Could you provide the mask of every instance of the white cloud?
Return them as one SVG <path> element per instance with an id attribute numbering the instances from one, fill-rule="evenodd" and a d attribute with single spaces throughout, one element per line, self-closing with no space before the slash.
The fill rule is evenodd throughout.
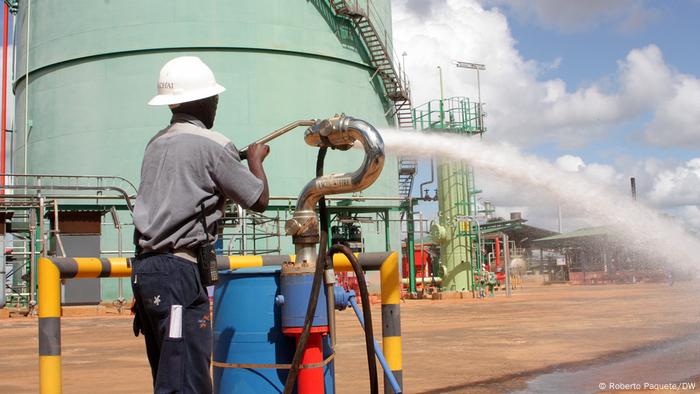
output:
<path id="1" fill-rule="evenodd" d="M 618 73 L 621 87 L 620 100 L 626 104 L 628 113 L 633 114 L 645 111 L 655 106 L 673 93 L 671 86 L 676 73 L 665 62 L 661 50 L 653 44 L 643 48 L 630 50 L 624 61 L 618 61 Z"/>
<path id="2" fill-rule="evenodd" d="M 569 155 L 565 155 L 556 159 L 555 165 L 564 171 L 569 172 L 577 172 L 586 166 L 583 159 L 577 156 Z"/>
<path id="3" fill-rule="evenodd" d="M 586 164 L 582 158 L 578 156 L 569 155 L 565 155 L 555 159 L 555 165 L 560 169 L 566 172 L 579 173 L 593 182 L 608 185 L 618 189 L 623 189 L 619 186 L 623 186 L 623 176 L 611 165 L 595 163 Z"/>
<path id="4" fill-rule="evenodd" d="M 645 138 L 647 142 L 664 147 L 676 146 L 695 148 L 700 148 L 700 80 L 692 76 L 682 75 L 677 77 L 671 86 L 673 91 L 670 97 L 660 102 L 655 112 L 653 120 L 645 130 Z"/>
<path id="5" fill-rule="evenodd" d="M 656 175 L 652 189 L 648 194 L 649 200 L 659 206 L 668 207 L 700 204 L 700 158 L 695 158 L 673 169 L 662 171 Z"/>

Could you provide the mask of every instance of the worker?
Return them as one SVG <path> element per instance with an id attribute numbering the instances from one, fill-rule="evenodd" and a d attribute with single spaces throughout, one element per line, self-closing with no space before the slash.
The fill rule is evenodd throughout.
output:
<path id="1" fill-rule="evenodd" d="M 266 177 L 262 163 L 270 151 L 267 145 L 255 144 L 248 146 L 247 167 L 241 163 L 238 151 L 232 142 L 222 134 L 212 131 L 218 103 L 218 94 L 226 89 L 217 83 L 211 69 L 197 57 L 188 56 L 172 59 L 161 68 L 156 95 L 148 105 L 168 105 L 172 113 L 170 124 L 151 139 L 145 150 L 141 171 L 141 178 L 133 214 L 135 228 L 134 239 L 137 255 L 133 262 L 131 282 L 135 300 L 134 335 L 143 334 L 153 378 L 154 393 L 210 393 L 212 389 L 210 370 L 212 341 L 210 303 L 206 287 L 216 279 L 216 264 L 213 246 L 217 236 L 217 224 L 229 199 L 243 208 L 261 212 L 268 206 L 269 195 Z"/>

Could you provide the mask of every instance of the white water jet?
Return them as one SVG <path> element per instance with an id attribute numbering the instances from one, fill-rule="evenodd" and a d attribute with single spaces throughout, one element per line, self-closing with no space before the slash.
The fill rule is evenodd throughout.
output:
<path id="1" fill-rule="evenodd" d="M 651 256 L 659 258 L 661 263 L 669 263 L 676 266 L 685 267 L 695 263 L 700 246 L 700 239 L 695 237 L 669 218 L 639 202 L 632 200 L 629 196 L 594 183 L 580 175 L 564 172 L 549 162 L 533 156 L 525 156 L 512 147 L 487 143 L 471 137 L 435 132 L 409 132 L 385 129 L 381 131 L 387 152 L 397 156 L 428 157 L 461 161 L 480 169 L 488 170 L 503 177 L 534 186 L 562 200 L 575 204 L 591 221 L 604 225 L 616 225 L 620 227 L 620 238 L 628 243 L 630 247 L 640 248 Z"/>

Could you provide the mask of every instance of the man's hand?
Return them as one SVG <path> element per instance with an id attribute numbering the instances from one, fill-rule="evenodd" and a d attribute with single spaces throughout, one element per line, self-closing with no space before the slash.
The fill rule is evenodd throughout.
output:
<path id="1" fill-rule="evenodd" d="M 269 153 L 270 149 L 268 145 L 264 144 L 257 144 L 256 143 L 249 145 L 246 153 L 247 159 L 249 163 L 262 163 Z"/>
<path id="2" fill-rule="evenodd" d="M 247 160 L 250 171 L 263 182 L 263 190 L 258 200 L 251 208 L 253 211 L 262 212 L 267 208 L 269 201 L 269 189 L 266 177 L 262 163 L 269 153 L 270 149 L 268 145 L 262 144 L 251 144 L 247 150 Z"/>

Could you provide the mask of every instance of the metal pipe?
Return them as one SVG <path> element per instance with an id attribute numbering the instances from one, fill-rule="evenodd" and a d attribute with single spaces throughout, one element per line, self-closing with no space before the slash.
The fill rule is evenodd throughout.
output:
<path id="1" fill-rule="evenodd" d="M 120 254 L 120 251 L 116 250 L 101 250 L 100 253 L 100 255 L 108 255 L 106 254 L 112 255 L 116 255 Z M 122 255 L 126 254 L 127 255 L 135 255 L 135 250 L 122 250 L 121 253 Z"/>
<path id="2" fill-rule="evenodd" d="M 88 190 L 97 191 L 114 191 L 120 193 L 125 201 L 129 210 L 133 212 L 133 206 L 130 200 L 130 197 L 124 189 L 118 187 L 112 186 L 95 187 L 89 186 L 64 186 L 50 185 L 46 186 L 36 185 L 6 185 L 5 188 L 10 189 L 22 189 L 26 191 L 28 189 L 40 191 L 43 190 L 61 190 L 90 191 Z M 85 198 L 106 198 L 101 196 L 94 196 L 82 197 Z M 70 198 L 70 196 L 59 196 L 58 198 Z"/>
<path id="3" fill-rule="evenodd" d="M 89 175 L 61 175 L 40 173 L 22 174 L 16 174 L 11 172 L 2 174 L 1 175 L 14 179 L 18 178 L 23 179 L 32 178 L 37 180 L 42 179 L 48 181 L 52 179 L 71 180 L 77 181 L 85 179 L 95 180 L 100 182 L 109 181 L 116 181 L 127 184 L 135 193 L 137 190 L 135 186 L 126 178 L 119 176 Z"/>
<path id="4" fill-rule="evenodd" d="M 48 199 L 55 199 L 78 200 L 87 200 L 91 199 L 100 200 L 121 200 L 124 198 L 121 196 L 103 196 L 95 195 L 79 194 L 63 195 L 45 194 L 44 197 Z M 18 200 L 36 200 L 38 196 L 35 194 L 3 194 L 2 199 L 5 200 L 13 199 Z M 39 204 L 35 204 L 30 207 L 36 208 Z M 3 201 L 3 204 L 7 205 L 8 201 Z M 10 188 L 6 184 L 5 189 Z M 23 187 L 19 187 L 16 189 L 20 189 Z"/>
<path id="5" fill-rule="evenodd" d="M 336 329 L 335 306 L 334 288 L 335 284 L 335 272 L 331 265 L 324 270 L 324 279 L 326 290 L 326 301 L 327 313 L 331 350 L 335 349 L 336 341 Z"/>
<path id="6" fill-rule="evenodd" d="M 58 204 L 56 200 L 53 200 L 54 222 L 54 234 L 56 241 L 58 247 L 61 252 L 61 254 L 64 258 L 66 256 L 64 247 L 63 246 L 60 236 L 59 218 L 58 211 Z"/>
<path id="7" fill-rule="evenodd" d="M 493 241 L 495 241 L 494 252 L 495 258 L 496 268 L 499 268 L 501 264 L 500 254 L 501 256 L 500 249 L 500 240 L 501 239 L 497 238 Z"/>
<path id="8" fill-rule="evenodd" d="M 6 290 L 6 277 L 5 279 L 6 271 L 6 255 L 4 254 L 5 246 L 5 240 L 6 234 L 0 235 L 3 253 L 3 254 L 0 258 L 0 278 L 1 282 L 0 287 L 0 308 L 4 307 L 6 303 L 5 288 Z M 7 7 L 7 5 L 4 6 Z"/>
<path id="9" fill-rule="evenodd" d="M 37 278 L 36 271 L 37 266 L 36 261 L 36 247 L 35 243 L 36 233 L 35 235 L 36 227 L 36 213 L 33 208 L 30 212 L 29 222 L 30 244 L 30 292 L 30 300 L 29 305 L 32 310 L 36 305 L 36 282 Z"/>
<path id="10" fill-rule="evenodd" d="M 318 120 L 310 119 L 312 120 L 299 120 L 282 127 L 261 138 L 252 144 L 264 144 L 298 127 L 303 127 L 301 126 L 309 127 L 314 125 Z M 247 146 L 239 150 L 239 155 L 241 160 L 247 159 L 247 152 L 248 148 Z"/>
<path id="11" fill-rule="evenodd" d="M 511 288 L 510 274 L 509 270 L 510 260 L 510 246 L 508 240 L 508 235 L 503 233 L 504 253 L 505 275 L 506 293 L 506 297 L 510 297 L 512 293 Z"/>
<path id="12" fill-rule="evenodd" d="M 246 246 L 247 248 L 246 241 L 246 222 L 247 218 L 246 214 L 246 210 L 244 209 L 239 205 L 238 207 L 239 215 L 241 219 L 241 255 L 246 255 Z"/>
<path id="13" fill-rule="evenodd" d="M 70 258 L 40 258 L 38 264 L 42 267 L 39 271 L 40 302 L 42 306 L 39 311 L 39 382 L 41 392 L 60 392 L 61 384 L 60 285 L 60 278 L 130 277 L 131 266 L 126 258 Z M 363 269 L 374 271 L 379 270 L 382 306 L 382 348 L 389 368 L 400 385 L 402 380 L 402 350 L 400 311 L 400 283 L 398 261 L 398 255 L 395 251 L 388 253 L 362 253 L 357 256 Z M 217 256 L 218 269 L 233 269 L 282 264 L 295 257 L 287 255 L 278 256 Z M 333 256 L 334 270 L 344 272 L 351 270 L 351 265 L 346 256 L 338 254 Z"/>
<path id="14" fill-rule="evenodd" d="M 562 231 L 562 215 L 561 204 L 559 204 L 557 205 L 558 223 L 558 231 L 561 235 Z"/>
<path id="15" fill-rule="evenodd" d="M 371 185 L 380 175 L 384 165 L 384 144 L 379 132 L 370 124 L 362 120 L 342 115 L 317 122 L 305 132 L 305 140 L 307 144 L 321 148 L 326 147 L 345 150 L 350 149 L 356 141 L 364 146 L 365 156 L 363 162 L 359 169 L 352 173 L 332 174 L 317 176 L 304 187 L 297 200 L 296 209 L 292 218 L 287 221 L 285 227 L 286 233 L 294 237 L 295 248 L 298 261 L 307 261 L 309 270 L 316 258 L 315 244 L 318 243 L 318 218 L 315 211 L 315 206 L 324 195 L 354 192 L 362 190 Z"/>
<path id="16" fill-rule="evenodd" d="M 44 197 L 40 195 L 39 198 L 39 213 L 38 217 L 39 223 L 40 250 L 39 252 L 41 257 L 46 257 L 47 253 L 45 232 L 44 223 L 45 205 L 45 201 Z"/>
<path id="17" fill-rule="evenodd" d="M 29 118 L 29 82 L 30 78 L 29 61 L 29 54 L 31 31 L 31 0 L 27 0 L 27 11 L 25 45 L 26 45 L 25 58 L 26 67 L 25 72 L 25 90 L 24 94 L 25 98 L 24 113 L 24 158 L 24 173 L 28 175 L 28 138 L 30 125 Z"/>
<path id="18" fill-rule="evenodd" d="M 441 285 L 443 280 L 442 277 L 424 277 L 420 278 L 416 278 L 416 282 L 424 285 L 428 284 Z M 402 278 L 402 281 L 401 279 L 403 285 L 407 285 L 409 283 L 409 279 L 407 278 Z"/>
<path id="19" fill-rule="evenodd" d="M 425 270 L 426 266 L 425 251 L 424 239 L 423 216 L 422 211 L 419 211 L 419 231 L 420 235 L 421 253 L 421 265 L 422 263 L 421 272 L 421 279 L 425 279 Z"/>
<path id="20" fill-rule="evenodd" d="M 373 342 L 375 354 L 383 369 L 385 377 L 389 382 L 395 394 L 401 394 L 402 390 L 398 382 L 392 372 L 383 354 L 377 341 L 375 339 Z M 354 294 L 350 296 L 349 301 L 350 304 L 357 317 L 360 324 L 363 329 L 365 328 L 365 324 L 364 320 L 362 316 L 362 312 L 357 304 L 356 300 L 356 296 Z"/>
<path id="21" fill-rule="evenodd" d="M 359 196 L 326 196 L 325 198 L 326 200 L 337 201 L 347 200 L 360 201 L 403 201 L 407 199 L 406 197 L 396 196 L 377 196 L 373 197 Z M 268 199 L 273 200 L 296 200 L 300 197 L 296 196 L 272 196 Z"/>
<path id="22" fill-rule="evenodd" d="M 298 211 L 312 211 L 321 197 L 327 195 L 353 192 L 365 189 L 373 183 L 380 175 L 384 165 L 384 143 L 378 131 L 371 125 L 365 121 L 342 115 L 341 116 L 317 122 L 314 126 L 308 129 L 305 135 L 305 142 L 312 146 L 342 149 L 349 149 L 356 141 L 364 145 L 365 157 L 359 169 L 352 173 L 334 174 L 325 175 L 315 178 L 305 186 L 300 195 L 296 207 Z"/>
<path id="23" fill-rule="evenodd" d="M 423 191 L 423 187 L 430 184 L 434 183 L 435 179 L 434 178 L 434 161 L 431 157 L 430 162 L 431 167 L 430 176 L 431 176 L 430 181 L 424 182 L 420 184 L 419 189 L 419 193 Z M 426 195 L 424 198 L 429 196 L 426 189 Z"/>
<path id="24" fill-rule="evenodd" d="M 416 284 L 415 280 L 416 276 L 415 265 L 415 224 L 413 208 L 413 199 L 408 199 L 408 208 L 406 212 L 406 226 L 407 230 L 406 245 L 409 274 L 409 292 L 412 296 L 416 294 Z"/>
<path id="25" fill-rule="evenodd" d="M 2 64 L 2 86 L 1 113 L 0 117 L 2 122 L 1 129 L 1 145 L 0 160 L 3 160 L 0 164 L 0 172 L 5 173 L 6 169 L 6 149 L 7 105 L 7 69 L 8 35 L 9 9 L 8 3 L 4 2 L 3 7 L 3 35 Z M 3 175 L 0 180 L 0 185 L 5 186 L 5 178 Z M 3 278 L 3 297 L 4 295 L 4 276 Z M 4 190 L 2 192 L 4 195 Z M 4 301 L 2 303 L 4 306 Z"/>
<path id="26" fill-rule="evenodd" d="M 122 252 L 123 248 L 122 243 L 122 227 L 116 210 L 113 205 L 110 209 L 110 213 L 112 217 L 113 223 L 117 231 L 118 241 L 118 257 L 122 257 Z M 118 291 L 117 308 L 120 313 L 125 302 L 125 299 L 123 295 L 123 278 L 119 277 L 118 280 Z"/>

